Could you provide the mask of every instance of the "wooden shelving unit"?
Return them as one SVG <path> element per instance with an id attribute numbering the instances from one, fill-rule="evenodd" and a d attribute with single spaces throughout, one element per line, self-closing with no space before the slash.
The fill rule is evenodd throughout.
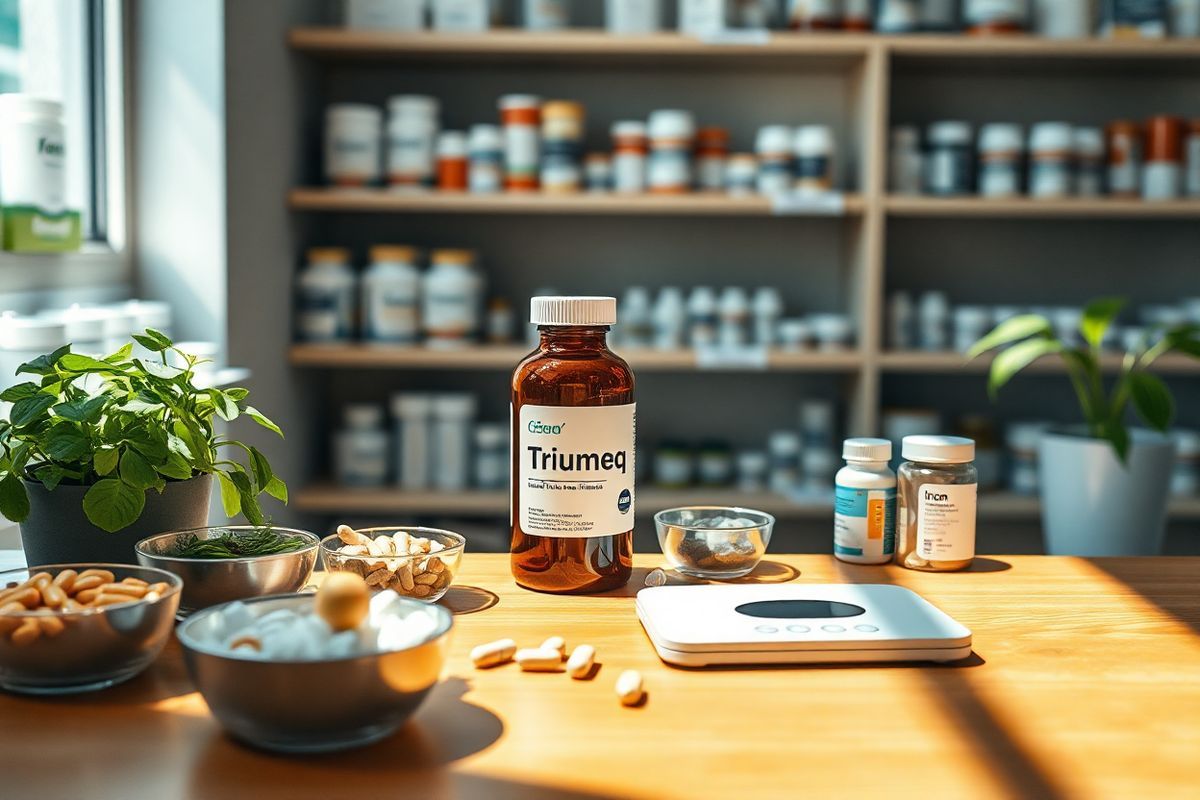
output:
<path id="1" fill-rule="evenodd" d="M 964 373 L 984 373 L 989 369 L 992 357 L 982 356 L 974 360 L 968 360 L 962 354 L 953 352 L 889 351 L 881 354 L 879 364 L 884 372 L 939 374 Z M 1200 375 L 1200 359 L 1193 359 L 1186 356 L 1171 355 L 1159 358 L 1152 367 L 1153 371 L 1165 374 Z M 1026 370 L 1039 373 L 1065 373 L 1066 369 L 1061 359 L 1054 357 L 1048 357 L 1032 363 Z M 1120 354 L 1107 354 L 1101 357 L 1101 369 L 1111 373 L 1120 369 L 1123 358 Z"/>
<path id="2" fill-rule="evenodd" d="M 1194 199 L 1154 202 L 1105 198 L 1072 198 L 1057 200 L 1041 200 L 1025 198 L 1004 199 L 889 196 L 885 201 L 887 214 L 895 217 L 966 218 L 1011 218 L 1055 220 L 1074 218 L 1135 219 L 1173 219 L 1200 220 L 1200 200 Z"/>

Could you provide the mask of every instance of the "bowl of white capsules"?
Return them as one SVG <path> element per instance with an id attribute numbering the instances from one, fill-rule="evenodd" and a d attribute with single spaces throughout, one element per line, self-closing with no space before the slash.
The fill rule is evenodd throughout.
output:
<path id="1" fill-rule="evenodd" d="M 692 577 L 721 580 L 742 577 L 752 572 L 766 552 L 776 519 L 768 513 L 738 507 L 692 506 L 661 510 L 654 517 L 659 543 L 667 562 L 678 572 Z"/>
<path id="2" fill-rule="evenodd" d="M 292 753 L 326 752 L 366 745 L 391 735 L 413 714 L 439 680 L 449 644 L 452 616 L 445 608 L 402 597 L 390 590 L 371 595 L 362 577 L 348 573 L 329 573 L 316 594 L 282 595 L 227 603 L 197 612 L 176 628 L 190 676 L 220 724 L 236 739 L 269 750 Z"/>

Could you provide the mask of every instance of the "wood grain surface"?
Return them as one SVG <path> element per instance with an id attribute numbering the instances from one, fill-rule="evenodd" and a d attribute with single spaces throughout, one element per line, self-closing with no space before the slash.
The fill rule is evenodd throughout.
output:
<path id="1" fill-rule="evenodd" d="M 7 798 L 338 798 L 911 797 L 1136 798 L 1197 797 L 1200 760 L 1200 558 L 1078 559 L 1029 556 L 980 558 L 970 573 L 934 574 L 840 564 L 826 556 L 771 556 L 748 581 L 883 582 L 909 586 L 974 630 L 974 654 L 959 664 L 684 670 L 661 664 L 634 616 L 633 596 L 660 556 L 638 556 L 638 570 L 626 590 L 597 597 L 556 597 L 519 590 L 510 579 L 505 555 L 470 555 L 445 603 L 458 613 L 446 677 L 412 721 L 391 740 L 348 754 L 293 759 L 256 752 L 224 737 L 191 687 L 175 643 L 142 677 L 104 692 L 50 700 L 0 694 L 0 796 Z M 601 666 L 591 681 L 573 681 L 564 674 L 521 673 L 512 665 L 477 672 L 466 658 L 472 645 L 507 635 L 534 646 L 552 633 L 595 645 Z M 618 706 L 612 684 L 625 667 L 643 671 L 649 699 L 639 708 Z"/>

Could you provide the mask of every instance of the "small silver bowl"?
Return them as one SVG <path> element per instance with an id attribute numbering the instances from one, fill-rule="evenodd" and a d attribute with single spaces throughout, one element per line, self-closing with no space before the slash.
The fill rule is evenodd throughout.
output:
<path id="1" fill-rule="evenodd" d="M 390 608 L 390 613 L 410 612 L 415 608 L 438 617 L 438 627 L 426 640 L 405 649 L 326 660 L 264 660 L 261 656 L 241 655 L 218 649 L 211 642 L 219 623 L 218 606 L 194 614 L 176 628 L 190 676 L 218 721 L 232 736 L 251 745 L 278 752 L 297 753 L 327 752 L 362 746 L 379 740 L 398 730 L 415 711 L 440 678 L 449 647 L 452 616 L 445 608 L 403 598 Z M 286 608 L 297 612 L 313 610 L 314 595 L 291 595 L 247 601 L 256 615 Z"/>
<path id="2" fill-rule="evenodd" d="M 669 509 L 658 512 L 654 517 L 659 543 L 668 563 L 680 573 L 699 578 L 722 580 L 742 577 L 753 571 L 766 552 L 776 519 L 764 512 L 739 507 L 695 506 Z M 721 527 L 718 520 L 728 520 L 739 523 Z"/>
<path id="3" fill-rule="evenodd" d="M 176 576 L 161 570 L 129 565 L 87 563 L 83 564 L 55 564 L 0 572 L 0 588 L 12 583 L 23 583 L 37 573 L 46 572 L 55 575 L 64 570 L 104 569 L 113 573 L 117 582 L 127 578 L 137 578 L 151 584 L 165 582 L 169 587 L 156 600 L 133 599 L 129 602 L 74 611 L 11 611 L 0 616 L 0 687 L 17 693 L 49 695 L 83 692 L 102 689 L 133 678 L 153 662 L 169 639 L 180 597 L 181 580 Z M 52 635 L 43 634 L 33 641 L 23 645 L 14 644 L 10 638 L 12 623 L 48 615 L 62 623 L 61 629 Z"/>
<path id="4" fill-rule="evenodd" d="M 160 534 L 141 540 L 135 547 L 138 560 L 142 565 L 166 570 L 182 578 L 184 585 L 179 607 L 181 617 L 207 607 L 231 601 L 300 591 L 308 582 L 315 568 L 320 538 L 311 532 L 285 528 L 273 528 L 278 532 L 302 538 L 306 543 L 304 547 L 290 552 L 271 555 L 224 559 L 185 558 L 172 555 L 181 541 L 191 536 L 207 539 L 230 533 L 237 535 L 262 530 L 255 526 L 219 526 L 176 531 Z"/>

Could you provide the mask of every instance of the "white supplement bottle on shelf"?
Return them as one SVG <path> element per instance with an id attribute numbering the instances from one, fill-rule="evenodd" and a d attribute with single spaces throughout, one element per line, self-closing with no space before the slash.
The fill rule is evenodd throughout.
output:
<path id="1" fill-rule="evenodd" d="M 417 31 L 423 29 L 426 0 L 345 0 L 345 24 L 347 28 L 356 29 L 405 31 Z"/>
<path id="2" fill-rule="evenodd" d="M 728 7 L 727 0 L 678 0 L 678 27 L 682 33 L 697 36 L 709 35 L 721 31 L 726 27 L 728 16 Z"/>
<path id="3" fill-rule="evenodd" d="M 768 440 L 768 449 L 770 464 L 768 484 L 771 491 L 780 494 L 791 494 L 800 487 L 801 440 L 799 434 L 790 430 L 778 430 L 770 433 Z"/>
<path id="4" fill-rule="evenodd" d="M 1034 29 L 1037 34 L 1048 38 L 1061 39 L 1079 39 L 1091 36 L 1093 27 L 1093 10 L 1091 0 L 1034 0 L 1033 16 L 1034 20 Z"/>
<path id="5" fill-rule="evenodd" d="M 971 193 L 974 166 L 972 148 L 973 128 L 968 122 L 950 120 L 931 123 L 928 129 L 927 153 L 924 159 L 924 186 L 928 193 L 940 196 L 961 196 Z"/>
<path id="6" fill-rule="evenodd" d="M 569 26 L 569 17 L 568 0 L 523 0 L 523 17 L 524 25 L 527 30 L 547 31 L 560 30 Z"/>
<path id="7" fill-rule="evenodd" d="M 689 330 L 689 341 L 692 347 L 710 346 L 716 343 L 717 337 L 717 296 L 712 288 L 704 286 L 700 286 L 693 289 L 689 297 L 687 310 Z"/>
<path id="8" fill-rule="evenodd" d="M 772 347 L 777 343 L 779 322 L 783 309 L 783 302 L 779 290 L 774 287 L 761 287 L 755 291 L 752 304 L 753 316 L 753 340 L 754 344 L 765 347 Z"/>
<path id="9" fill-rule="evenodd" d="M 68 207 L 66 134 L 63 122 L 63 111 L 61 103 L 20 94 L 2 94 L 0 98 L 0 201 L 3 205 L 3 247 L 8 250 L 30 252 L 78 250 L 82 240 L 81 215 Z"/>
<path id="10" fill-rule="evenodd" d="M 893 128 L 890 135 L 889 180 L 889 191 L 901 195 L 919 195 L 922 189 L 923 161 L 920 145 L 920 134 L 917 127 L 905 125 Z"/>
<path id="11" fill-rule="evenodd" d="M 431 481 L 431 419 L 433 403 L 432 396 L 421 393 L 404 392 L 392 394 L 391 409 L 394 421 L 395 473 L 396 482 L 406 491 L 415 491 L 429 489 Z"/>
<path id="12" fill-rule="evenodd" d="M 435 0 L 432 4 L 433 28 L 438 31 L 451 32 L 482 32 L 488 29 L 491 16 L 490 0 Z"/>
<path id="13" fill-rule="evenodd" d="M 1029 195 L 1034 198 L 1045 199 L 1065 198 L 1073 195 L 1073 161 L 1074 147 L 1072 126 L 1068 123 L 1054 122 L 1044 122 L 1033 125 L 1030 135 Z"/>
<path id="14" fill-rule="evenodd" d="M 1005 123 L 992 123 L 982 126 L 979 136 L 979 161 L 978 192 L 980 196 L 993 198 L 1014 197 L 1021 193 L 1021 173 L 1023 153 L 1023 135 L 1020 125 Z"/>
<path id="15" fill-rule="evenodd" d="M 760 194 L 771 195 L 785 194 L 791 191 L 793 183 L 793 133 L 791 128 L 785 125 L 768 125 L 759 129 L 756 138 L 756 148 L 759 165 L 757 189 Z"/>
<path id="16" fill-rule="evenodd" d="M 661 29 L 662 21 L 662 13 L 661 0 L 606 0 L 605 20 L 608 31 L 613 34 L 631 35 L 652 33 Z"/>
<path id="17" fill-rule="evenodd" d="M 1099 197 L 1104 193 L 1105 149 L 1103 130 L 1092 127 L 1076 127 L 1073 134 L 1075 165 L 1075 195 L 1082 197 Z"/>
<path id="18" fill-rule="evenodd" d="M 612 170 L 613 191 L 620 193 L 640 193 L 645 191 L 647 179 L 648 141 L 646 123 L 635 120 L 616 121 L 611 128 L 613 143 Z"/>
<path id="19" fill-rule="evenodd" d="M 416 249 L 411 247 L 394 245 L 377 245 L 370 249 L 371 263 L 362 275 L 361 284 L 363 337 L 367 342 L 411 344 L 417 341 L 419 334 L 420 275 L 416 266 Z"/>
<path id="20" fill-rule="evenodd" d="M 440 127 L 440 103 L 435 97 L 421 95 L 397 95 L 389 98 L 388 105 L 389 115 L 387 137 L 387 168 L 389 184 L 394 187 L 427 187 L 433 184 L 435 172 L 435 145 Z"/>
<path id="21" fill-rule="evenodd" d="M 474 251 L 443 249 L 434 251 L 431 257 L 431 266 L 423 279 L 421 312 L 422 328 L 426 336 L 426 344 L 432 347 L 463 347 L 480 331 L 482 308 L 482 287 L 480 278 L 473 268 Z"/>
<path id="22" fill-rule="evenodd" d="M 748 339 L 748 326 L 750 310 L 749 301 L 744 290 L 739 287 L 727 287 L 722 292 L 718 307 L 718 344 L 726 348 L 736 348 L 746 346 Z"/>
<path id="23" fill-rule="evenodd" d="M 883 564 L 891 561 L 895 553 L 896 476 L 889 466 L 893 446 L 887 439 L 853 438 L 844 441 L 842 455 L 848 464 L 838 471 L 835 477 L 834 555 L 840 560 L 863 564 Z"/>
<path id="24" fill-rule="evenodd" d="M 646 288 L 639 286 L 632 286 L 627 288 L 621 299 L 619 315 L 621 322 L 613 331 L 614 338 L 623 346 L 633 348 L 642 348 L 650 346 L 653 333 L 653 325 L 650 295 Z"/>
<path id="25" fill-rule="evenodd" d="M 797 190 L 803 192 L 826 192 L 834 190 L 834 170 L 836 146 L 832 129 L 826 125 L 803 125 L 796 129 L 793 142 L 795 160 L 794 165 L 795 181 L 794 185 Z"/>
<path id="26" fill-rule="evenodd" d="M 337 433 L 335 441 L 335 474 L 339 483 L 345 486 L 375 487 L 384 485 L 388 477 L 389 437 L 383 426 L 384 414 L 380 406 L 372 404 L 348 404 L 343 411 L 345 427 Z"/>
<path id="27" fill-rule="evenodd" d="M 354 306 L 357 293 L 357 278 L 349 263 L 349 252 L 342 248 L 309 248 L 307 255 L 307 264 L 297 276 L 297 338 L 306 342 L 332 342 L 349 341 L 354 329 Z"/>
<path id="28" fill-rule="evenodd" d="M 502 130 L 498 126 L 487 124 L 479 124 L 471 127 L 469 134 L 469 171 L 468 184 L 470 192 L 484 194 L 497 193 L 504 190 L 504 143 Z"/>
<path id="29" fill-rule="evenodd" d="M 1170 31 L 1172 36 L 1178 38 L 1191 38 L 1200 37 L 1200 0 L 1170 0 Z"/>
<path id="30" fill-rule="evenodd" d="M 471 471 L 471 446 L 473 423 L 476 412 L 476 397 L 465 393 L 434 395 L 433 401 L 432 460 L 433 488 L 449 492 L 462 491 L 468 487 Z"/>
<path id="31" fill-rule="evenodd" d="M 687 330 L 687 309 L 682 291 L 677 287 L 669 286 L 661 289 L 654 305 L 652 316 L 654 331 L 654 348 L 662 350 L 676 350 L 684 347 Z"/>
<path id="32" fill-rule="evenodd" d="M 474 459 L 474 481 L 477 488 L 484 490 L 498 490 L 507 487 L 510 473 L 508 446 L 508 431 L 504 425 L 496 423 L 483 423 L 475 426 L 474 435 L 475 452 Z"/>
<path id="33" fill-rule="evenodd" d="M 651 193 L 672 194 L 686 193 L 691 190 L 693 183 L 693 155 L 696 131 L 694 116 L 688 111 L 672 109 L 658 109 L 650 114 L 647 125 L 649 144 L 649 156 L 647 164 L 647 187 Z"/>
<path id="34" fill-rule="evenodd" d="M 326 110 L 325 133 L 325 178 L 330 185 L 344 187 L 362 187 L 379 182 L 381 172 L 382 111 L 371 105 L 348 103 L 329 105 Z"/>
<path id="35" fill-rule="evenodd" d="M 918 345 L 920 349 L 928 351 L 942 351 L 948 348 L 948 332 L 949 306 L 945 293 L 934 291 L 923 293 L 918 306 Z"/>

